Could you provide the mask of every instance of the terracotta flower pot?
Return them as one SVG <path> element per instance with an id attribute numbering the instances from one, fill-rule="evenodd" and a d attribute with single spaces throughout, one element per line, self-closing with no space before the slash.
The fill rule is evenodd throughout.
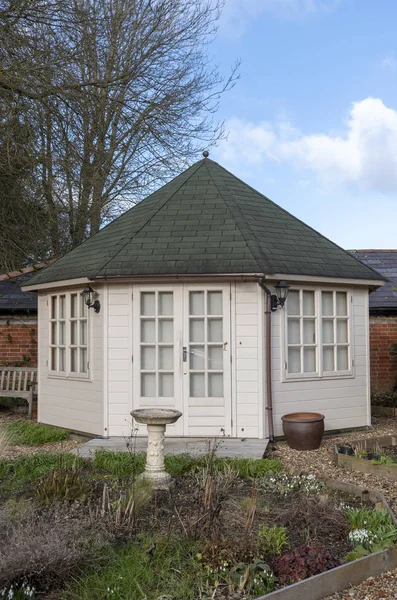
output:
<path id="1" fill-rule="evenodd" d="M 324 415 L 319 413 L 305 412 L 287 414 L 281 417 L 283 425 L 283 431 L 287 442 L 290 448 L 298 450 L 314 450 L 320 447 L 324 432 Z"/>

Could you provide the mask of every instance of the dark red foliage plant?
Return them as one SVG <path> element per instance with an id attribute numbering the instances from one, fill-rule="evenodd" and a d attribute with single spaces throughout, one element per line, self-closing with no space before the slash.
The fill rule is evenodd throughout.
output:
<path id="1" fill-rule="evenodd" d="M 338 560 L 332 558 L 328 551 L 316 545 L 303 545 L 288 553 L 275 558 L 273 565 L 273 570 L 279 582 L 283 584 L 288 584 L 296 582 L 331 569 L 340 565 Z"/>

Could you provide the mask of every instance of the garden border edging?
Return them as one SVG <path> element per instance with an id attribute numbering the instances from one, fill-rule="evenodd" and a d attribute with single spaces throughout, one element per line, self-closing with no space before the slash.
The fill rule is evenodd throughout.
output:
<path id="1" fill-rule="evenodd" d="M 320 600 L 328 596 L 345 589 L 361 583 L 370 577 L 374 577 L 397 567 L 397 549 L 393 547 L 353 561 L 284 588 L 258 598 L 255 600 L 295 600 L 299 599 L 310 600 Z"/>
<path id="2" fill-rule="evenodd" d="M 321 600 L 327 596 L 361 583 L 370 577 L 374 577 L 397 567 L 397 547 L 387 549 L 339 566 L 286 587 L 257 598 L 256 600 L 295 600 L 299 599 L 310 600 Z M 383 508 L 389 513 L 395 526 L 397 527 L 397 519 L 387 502 L 385 496 L 379 491 L 365 489 L 350 483 L 332 479 L 327 479 L 322 481 L 329 488 L 352 494 L 374 503 L 376 509 Z"/>

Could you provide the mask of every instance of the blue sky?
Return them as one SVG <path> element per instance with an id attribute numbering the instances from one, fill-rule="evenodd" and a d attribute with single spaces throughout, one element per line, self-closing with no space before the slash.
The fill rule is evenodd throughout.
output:
<path id="1" fill-rule="evenodd" d="M 393 0 L 227 0 L 217 36 L 210 51 L 224 73 L 237 58 L 242 60 L 240 81 L 222 100 L 219 114 L 229 132 L 228 139 L 211 151 L 211 157 L 296 216 L 345 248 L 397 248 L 397 2 Z"/>

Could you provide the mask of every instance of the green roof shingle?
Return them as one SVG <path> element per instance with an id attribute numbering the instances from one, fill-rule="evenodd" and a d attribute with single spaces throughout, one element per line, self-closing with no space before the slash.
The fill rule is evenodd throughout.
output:
<path id="1" fill-rule="evenodd" d="M 236 177 L 211 159 L 205 159 L 196 163 L 89 239 L 31 278 L 27 287 L 81 277 L 93 279 L 97 277 L 202 274 L 261 273 L 269 275 L 273 273 L 379 280 L 383 277 Z"/>

